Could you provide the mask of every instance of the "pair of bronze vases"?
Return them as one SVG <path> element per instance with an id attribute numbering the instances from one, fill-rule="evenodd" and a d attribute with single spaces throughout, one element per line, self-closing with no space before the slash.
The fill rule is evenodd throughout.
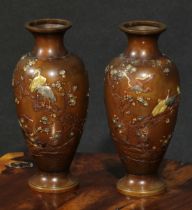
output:
<path id="1" fill-rule="evenodd" d="M 139 21 L 127 21 L 120 25 L 120 29 L 128 36 L 129 43 L 125 51 L 108 65 L 105 72 L 105 101 L 109 125 L 113 139 L 127 174 L 117 182 L 117 188 L 122 194 L 136 196 L 150 196 L 164 192 L 166 188 L 164 183 L 157 175 L 159 166 L 171 138 L 176 121 L 180 90 L 179 85 L 179 78 L 175 64 L 166 56 L 159 51 L 157 42 L 159 35 L 167 28 L 163 23 L 155 21 Z M 32 51 L 21 58 L 15 69 L 12 83 L 15 95 L 15 100 L 19 122 L 30 151 L 40 171 L 29 180 L 30 187 L 41 192 L 59 193 L 74 189 L 78 186 L 78 181 L 70 174 L 69 169 L 81 136 L 86 116 L 89 92 L 88 77 L 83 62 L 76 56 L 68 52 L 63 43 L 63 35 L 71 26 L 70 21 L 58 19 L 42 19 L 27 23 L 26 28 L 35 36 L 35 44 Z"/>

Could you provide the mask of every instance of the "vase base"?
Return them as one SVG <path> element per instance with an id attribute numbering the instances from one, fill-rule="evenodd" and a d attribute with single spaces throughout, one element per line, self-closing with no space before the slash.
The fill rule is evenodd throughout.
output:
<path id="1" fill-rule="evenodd" d="M 39 172 L 30 178 L 28 182 L 29 186 L 34 190 L 39 192 L 52 193 L 61 193 L 74 190 L 75 189 L 78 187 L 79 183 L 76 178 L 72 177 L 70 174 L 58 173 L 49 173 Z"/>
<path id="2" fill-rule="evenodd" d="M 141 197 L 153 196 L 156 195 L 161 194 L 166 191 L 166 186 L 164 182 L 159 178 L 155 176 L 147 176 L 131 175 L 127 175 L 119 180 L 117 183 L 117 188 L 120 193 L 128 196 Z"/>

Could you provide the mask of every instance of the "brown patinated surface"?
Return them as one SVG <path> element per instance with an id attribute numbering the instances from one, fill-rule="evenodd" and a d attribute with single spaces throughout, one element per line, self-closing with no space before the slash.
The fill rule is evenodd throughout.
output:
<path id="1" fill-rule="evenodd" d="M 74 177 L 69 174 L 69 168 L 80 140 L 87 111 L 88 99 L 88 76 L 83 63 L 80 58 L 67 50 L 64 45 L 63 40 L 64 34 L 71 26 L 71 21 L 60 19 L 41 19 L 28 22 L 25 27 L 32 33 L 35 39 L 35 43 L 33 49 L 19 60 L 16 66 L 13 76 L 12 84 L 14 92 L 17 114 L 19 123 L 30 151 L 41 173 L 36 174 L 29 181 L 29 185 L 35 190 L 47 192 L 62 192 L 78 186 L 78 182 Z M 55 184 L 59 182 L 59 187 Z M 51 176 L 54 171 L 54 177 Z"/>
<path id="2" fill-rule="evenodd" d="M 16 169 L 8 168 L 0 174 L 0 210 L 79 210 L 192 210 L 192 164 L 183 164 L 172 161 L 165 161 L 162 165 L 162 174 L 168 187 L 168 189 L 166 193 L 160 196 L 139 199 L 137 198 L 126 197 L 117 192 L 115 186 L 116 182 L 124 173 L 123 168 L 117 156 L 112 154 L 78 154 L 75 159 L 72 165 L 72 172 L 76 174 L 80 181 L 80 188 L 73 192 L 62 194 L 48 194 L 33 192 L 29 187 L 27 183 L 28 178 L 34 173 L 35 168 Z M 26 157 L 21 160 L 29 160 Z"/>
<path id="3" fill-rule="evenodd" d="M 129 21 L 121 24 L 120 29 L 125 33 L 128 38 L 128 45 L 124 51 L 117 57 L 112 60 L 106 68 L 105 73 L 105 101 L 110 131 L 120 158 L 126 170 L 130 175 L 125 177 L 118 181 L 117 188 L 120 192 L 127 195 L 141 196 L 149 196 L 158 194 L 165 190 L 165 185 L 156 175 L 157 170 L 173 134 L 177 116 L 177 112 L 179 104 L 179 98 L 180 92 L 178 71 L 174 63 L 166 56 L 160 52 L 158 45 L 158 39 L 161 32 L 165 31 L 166 27 L 163 23 L 159 22 L 146 20 L 147 21 Z"/>

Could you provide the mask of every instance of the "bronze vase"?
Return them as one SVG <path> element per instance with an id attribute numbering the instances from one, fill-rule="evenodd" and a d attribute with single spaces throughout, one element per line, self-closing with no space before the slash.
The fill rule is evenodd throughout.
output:
<path id="1" fill-rule="evenodd" d="M 35 39 L 35 44 L 32 51 L 21 58 L 18 63 L 14 72 L 12 84 L 14 90 L 17 113 L 19 122 L 30 151 L 39 169 L 38 173 L 29 179 L 29 184 L 31 188 L 41 192 L 64 192 L 73 189 L 79 185 L 77 179 L 70 175 L 69 168 L 73 158 L 81 136 L 86 115 L 88 102 L 88 77 L 83 62 L 76 56 L 68 52 L 64 46 L 63 41 L 63 37 L 66 31 L 71 27 L 71 23 L 67 20 L 55 19 L 41 19 L 32 21 L 26 24 L 26 28 L 32 33 Z"/>
<path id="2" fill-rule="evenodd" d="M 172 136 L 176 121 L 179 102 L 179 96 L 180 92 L 179 83 L 179 76 L 175 64 L 166 56 L 161 54 L 157 42 L 160 34 L 167 29 L 163 23 L 155 21 L 129 21 L 120 25 L 120 29 L 128 36 L 128 47 L 120 56 L 112 60 L 106 68 L 105 79 L 105 101 L 108 117 L 108 122 L 112 136 L 121 160 L 126 170 L 126 176 L 119 180 L 117 184 L 117 188 L 122 194 L 134 196 L 149 196 L 158 194 L 164 192 L 166 188 L 165 184 L 158 176 L 158 168 Z"/>

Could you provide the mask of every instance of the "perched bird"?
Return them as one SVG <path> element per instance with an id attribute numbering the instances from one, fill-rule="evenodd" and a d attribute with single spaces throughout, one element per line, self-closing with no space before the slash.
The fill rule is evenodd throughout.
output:
<path id="1" fill-rule="evenodd" d="M 49 86 L 39 86 L 37 89 L 37 93 L 41 94 L 42 96 L 46 98 L 51 100 L 53 102 L 57 101 L 56 100 L 56 99 L 52 90 Z"/>
<path id="2" fill-rule="evenodd" d="M 44 97 L 52 101 L 53 102 L 57 101 L 56 100 L 56 99 L 52 90 L 49 86 L 45 85 L 46 83 L 46 78 L 44 77 L 40 74 L 40 70 L 39 69 L 35 69 L 35 74 L 37 74 L 33 79 L 30 84 L 29 88 L 31 92 L 37 91 L 37 93 L 38 93 Z"/>

